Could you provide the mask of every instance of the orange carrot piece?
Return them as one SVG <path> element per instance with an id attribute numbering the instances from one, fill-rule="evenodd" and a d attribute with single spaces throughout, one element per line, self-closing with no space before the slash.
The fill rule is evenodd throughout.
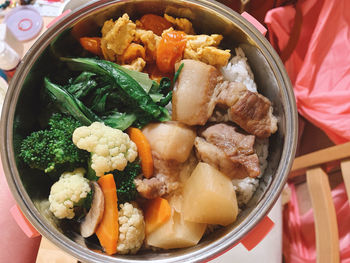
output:
<path id="1" fill-rule="evenodd" d="M 164 30 L 169 28 L 173 25 L 171 23 L 164 18 L 160 16 L 152 14 L 145 14 L 145 15 L 141 17 L 140 21 L 142 25 L 142 28 L 146 30 L 150 30 L 154 32 L 156 34 L 160 36 Z"/>
<path id="2" fill-rule="evenodd" d="M 159 43 L 157 48 L 156 57 L 156 63 L 160 71 L 164 73 L 173 73 L 175 70 L 174 64 L 182 59 L 184 50 L 186 45 L 185 33 L 181 31 L 170 31 L 162 34 L 162 38 Z"/>
<path id="3" fill-rule="evenodd" d="M 171 215 L 171 208 L 168 201 L 166 199 L 159 197 L 156 198 L 148 201 L 146 205 L 145 212 L 145 229 L 146 235 L 149 234 L 165 223 L 170 219 Z"/>
<path id="4" fill-rule="evenodd" d="M 127 131 L 129 135 L 131 140 L 136 144 L 141 162 L 141 167 L 144 177 L 148 178 L 152 177 L 153 173 L 153 161 L 151 149 L 150 145 L 146 137 L 139 128 L 130 127 Z"/>
<path id="5" fill-rule="evenodd" d="M 105 200 L 105 207 L 103 217 L 96 231 L 96 234 L 99 240 L 101 245 L 105 251 L 109 255 L 114 255 L 117 251 L 117 244 L 119 233 L 118 213 L 117 194 L 116 185 L 112 174 L 108 174 L 101 177 L 98 182 L 103 192 Z"/>
<path id="6" fill-rule="evenodd" d="M 79 40 L 80 43 L 83 48 L 88 51 L 96 55 L 101 56 L 102 56 L 101 42 L 101 38 L 97 37 L 81 37 Z"/>

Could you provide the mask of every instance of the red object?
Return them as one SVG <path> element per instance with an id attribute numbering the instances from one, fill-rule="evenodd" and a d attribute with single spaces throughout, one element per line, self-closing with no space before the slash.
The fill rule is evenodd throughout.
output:
<path id="1" fill-rule="evenodd" d="M 34 262 L 40 245 L 41 237 L 29 238 L 27 236 L 18 225 L 12 216 L 11 217 L 10 209 L 16 204 L 14 199 L 7 184 L 5 176 L 2 168 L 2 164 L 0 159 L 0 208 L 1 212 L 0 223 L 0 228 L 1 232 L 0 239 L 0 262 L 22 263 L 23 262 Z"/>
<path id="2" fill-rule="evenodd" d="M 250 251 L 256 247 L 266 236 L 271 231 L 274 226 L 274 222 L 267 216 L 265 216 L 265 218 L 260 221 L 241 241 L 232 245 L 225 250 L 214 256 L 204 261 L 205 262 L 209 262 L 217 258 L 226 253 L 235 247 L 240 243 L 249 251 Z"/>
<path id="3" fill-rule="evenodd" d="M 23 214 L 16 204 L 10 210 L 11 214 L 15 220 L 18 225 L 26 235 L 30 238 L 32 238 L 40 236 L 40 234 L 32 225 Z"/>
<path id="4" fill-rule="evenodd" d="M 184 49 L 186 45 L 186 41 L 184 37 L 185 33 L 181 31 L 170 31 L 162 34 L 162 38 L 157 48 L 157 57 L 156 62 L 159 69 L 161 71 L 164 73 L 170 73 L 174 72 L 175 68 L 174 64 L 182 59 Z"/>
<path id="5" fill-rule="evenodd" d="M 27 18 L 22 18 L 24 19 L 20 20 L 17 26 L 18 26 L 18 30 L 25 31 L 27 31 L 31 29 L 33 25 L 33 24 L 32 20 L 31 20 Z"/>
<path id="6" fill-rule="evenodd" d="M 241 241 L 242 245 L 244 245 L 249 252 L 251 250 L 255 247 L 263 240 L 266 235 L 270 232 L 274 225 L 274 223 L 267 215 L 265 218 L 260 221 L 258 225 L 245 236 Z"/>
<path id="7" fill-rule="evenodd" d="M 11 80 L 15 73 L 17 68 L 7 71 L 4 71 L 8 79 Z"/>
<path id="8" fill-rule="evenodd" d="M 261 23 L 248 13 L 247 12 L 243 12 L 241 15 L 246 19 L 253 25 L 265 36 L 267 32 L 267 30 Z"/>

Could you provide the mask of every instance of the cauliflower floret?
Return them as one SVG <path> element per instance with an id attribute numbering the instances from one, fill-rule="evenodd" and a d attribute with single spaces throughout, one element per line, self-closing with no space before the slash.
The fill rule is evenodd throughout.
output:
<path id="1" fill-rule="evenodd" d="M 128 162 L 133 162 L 137 156 L 137 148 L 134 142 L 131 141 L 128 135 L 120 130 L 105 126 L 103 123 L 95 122 L 88 126 L 83 126 L 76 129 L 73 133 L 73 143 L 80 149 L 86 150 L 92 153 L 92 163 L 91 168 L 97 173 L 95 174 L 99 177 L 105 174 L 104 173 L 112 171 L 116 169 L 120 171 L 124 170 Z"/>
<path id="2" fill-rule="evenodd" d="M 174 25 L 177 30 L 183 31 L 187 34 L 193 34 L 195 33 L 193 29 L 192 24 L 188 19 L 184 18 L 175 18 L 169 15 L 165 14 L 164 13 L 164 18 L 168 21 Z"/>
<path id="3" fill-rule="evenodd" d="M 101 49 L 105 58 L 112 61 L 116 61 L 118 56 L 122 55 L 126 49 L 133 40 L 135 35 L 136 24 L 132 22 L 127 14 L 125 14 L 114 22 L 111 20 L 106 21 L 102 29 Z"/>
<path id="4" fill-rule="evenodd" d="M 88 179 L 84 178 L 85 168 L 79 168 L 71 172 L 66 172 L 62 174 L 57 182 L 52 185 L 49 197 L 50 206 L 49 209 L 57 218 L 61 219 L 65 218 L 72 219 L 75 215 L 74 211 L 74 207 L 78 202 L 87 197 L 87 195 L 91 190 Z"/>
<path id="5" fill-rule="evenodd" d="M 135 254 L 139 250 L 143 243 L 145 236 L 145 224 L 143 215 L 141 210 L 129 203 L 125 203 L 120 205 L 119 218 L 119 236 L 117 248 L 118 253 L 123 254 Z"/>

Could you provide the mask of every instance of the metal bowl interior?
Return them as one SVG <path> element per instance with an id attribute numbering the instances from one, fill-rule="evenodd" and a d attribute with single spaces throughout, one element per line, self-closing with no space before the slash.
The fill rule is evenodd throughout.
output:
<path id="1" fill-rule="evenodd" d="M 256 225 L 267 213 L 277 199 L 285 183 L 295 153 L 297 132 L 297 117 L 294 96 L 289 79 L 279 58 L 266 39 L 248 22 L 238 14 L 226 7 L 213 1 L 201 0 L 152 0 L 116 1 L 102 0 L 84 6 L 65 17 L 45 32 L 28 52 L 17 71 L 10 85 L 4 106 L 1 122 L 1 156 L 9 185 L 20 207 L 27 218 L 43 235 L 65 251 L 85 262 L 131 262 L 148 261 L 159 262 L 202 261 L 213 257 L 236 243 Z M 105 20 L 118 17 L 127 12 L 131 18 L 135 19 L 146 13 L 164 14 L 164 12 L 179 17 L 187 17 L 192 21 L 196 32 L 205 34 L 218 33 L 224 36 L 222 47 L 232 49 L 238 46 L 242 47 L 247 56 L 260 92 L 272 101 L 279 128 L 277 133 L 270 137 L 268 166 L 252 199 L 239 216 L 235 223 L 204 237 L 197 246 L 184 249 L 157 251 L 144 251 L 136 255 L 117 255 L 110 257 L 90 249 L 101 249 L 93 239 L 83 239 L 67 222 L 57 227 L 45 217 L 45 213 L 33 204 L 39 200 L 47 198 L 50 185 L 33 171 L 24 167 L 18 159 L 18 154 L 20 141 L 37 127 L 36 117 L 40 109 L 39 90 L 48 71 L 58 70 L 50 51 L 50 43 L 55 42 L 59 45 L 72 31 L 79 35 L 97 35 Z M 76 42 L 61 49 L 62 55 L 72 55 Z"/>

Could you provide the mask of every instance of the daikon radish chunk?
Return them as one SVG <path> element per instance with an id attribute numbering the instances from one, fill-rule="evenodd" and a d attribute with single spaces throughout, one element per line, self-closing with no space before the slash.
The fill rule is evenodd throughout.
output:
<path id="1" fill-rule="evenodd" d="M 146 237 L 146 243 L 149 245 L 165 249 L 181 248 L 193 246 L 197 244 L 203 235 L 206 228 L 206 224 L 195 223 L 184 220 L 182 216 L 173 209 L 171 218 L 164 224 L 151 233 Z"/>
<path id="2" fill-rule="evenodd" d="M 216 169 L 208 164 L 200 162 L 192 173 L 189 179 L 185 183 L 183 195 L 183 204 L 182 208 L 185 220 L 186 220 L 198 223 L 217 224 L 225 226 L 235 221 L 238 213 L 238 207 L 235 192 L 230 178 L 226 176 Z"/>
<path id="3" fill-rule="evenodd" d="M 146 126 L 142 131 L 148 140 L 151 146 L 151 150 L 157 152 L 159 158 L 166 160 L 175 160 L 181 163 L 187 160 L 192 149 L 194 144 L 194 140 L 196 136 L 194 129 L 180 123 L 176 122 L 166 122 L 162 123 L 153 123 Z"/>

